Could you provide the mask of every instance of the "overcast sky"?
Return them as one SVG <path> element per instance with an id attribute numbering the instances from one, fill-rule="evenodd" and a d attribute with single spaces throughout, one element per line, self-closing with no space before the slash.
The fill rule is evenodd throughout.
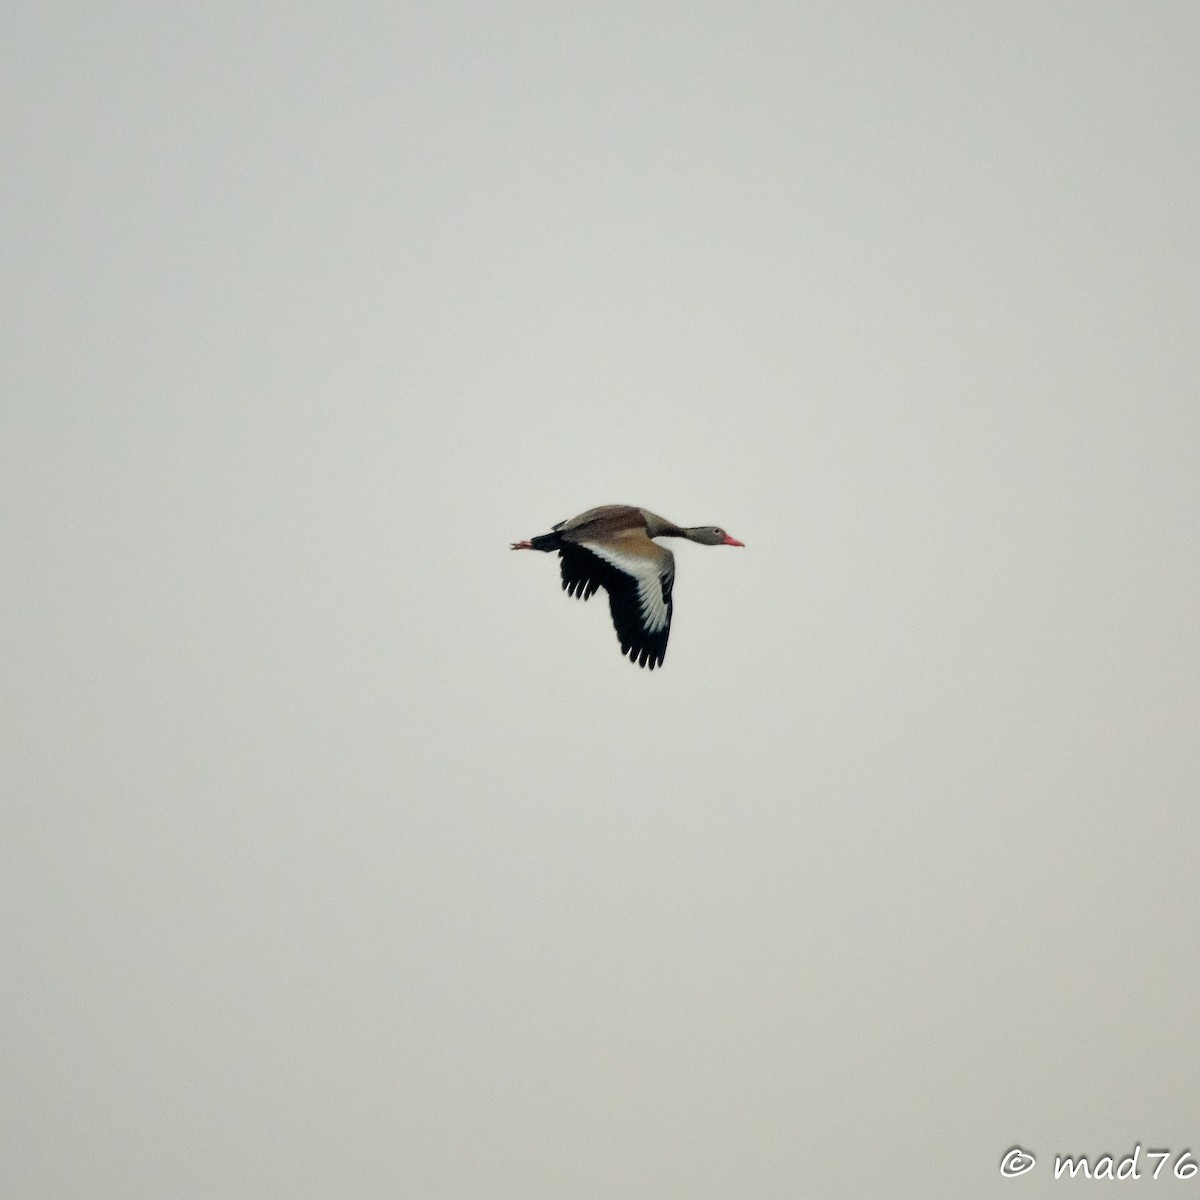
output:
<path id="1" fill-rule="evenodd" d="M 680 1200 L 1055 1195 L 1053 1156 L 1200 1147 L 1197 1113 L 1200 722 L 1200 220 L 1200 7 L 1182 2 L 461 4 L 23 4 L 4 23 L 0 485 L 3 560 L 0 1193 L 20 1199 Z M 664 670 L 642 672 L 621 657 L 602 596 L 584 605 L 561 594 L 555 560 L 506 548 L 591 505 L 621 502 L 730 530 L 746 550 L 677 545 L 676 615 Z M 1020 1183 L 1000 1179 L 1000 1156 L 1018 1143 L 1038 1159 Z"/>

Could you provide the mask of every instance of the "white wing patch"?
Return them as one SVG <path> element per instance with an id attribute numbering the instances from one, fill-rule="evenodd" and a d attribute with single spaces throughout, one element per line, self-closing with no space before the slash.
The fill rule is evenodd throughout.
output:
<path id="1" fill-rule="evenodd" d="M 642 625 L 648 633 L 658 633 L 667 627 L 670 613 L 663 597 L 663 576 L 670 577 L 673 573 L 673 556 L 670 551 L 653 543 L 657 556 L 631 553 L 610 542 L 589 542 L 579 543 L 591 552 L 636 581 Z"/>
<path id="2" fill-rule="evenodd" d="M 646 630 L 651 633 L 658 633 L 666 627 L 668 614 L 666 605 L 663 600 L 661 579 L 656 575 L 652 580 L 638 580 L 638 595 L 641 608 L 642 621 Z"/>

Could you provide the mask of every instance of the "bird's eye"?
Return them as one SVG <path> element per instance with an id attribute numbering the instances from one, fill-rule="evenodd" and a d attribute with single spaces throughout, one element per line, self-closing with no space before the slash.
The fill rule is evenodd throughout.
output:
<path id="1" fill-rule="evenodd" d="M 725 531 L 718 527 L 717 527 L 713 529 L 714 535 L 721 537 L 726 537 Z"/>

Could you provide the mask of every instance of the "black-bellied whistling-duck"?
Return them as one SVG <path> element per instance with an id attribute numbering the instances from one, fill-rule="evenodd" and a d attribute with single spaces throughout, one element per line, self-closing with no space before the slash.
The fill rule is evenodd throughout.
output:
<path id="1" fill-rule="evenodd" d="M 664 661 L 673 609 L 672 594 L 675 566 L 672 552 L 651 540 L 656 537 L 681 537 L 706 545 L 744 546 L 717 526 L 681 527 L 642 508 L 607 504 L 554 525 L 552 532 L 512 544 L 512 548 L 559 552 L 563 587 L 568 594 L 587 600 L 601 586 L 608 592 L 611 614 L 623 653 L 642 667 L 654 668 Z"/>

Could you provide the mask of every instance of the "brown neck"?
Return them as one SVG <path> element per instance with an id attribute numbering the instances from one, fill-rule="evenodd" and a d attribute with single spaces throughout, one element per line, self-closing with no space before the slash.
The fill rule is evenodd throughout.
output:
<path id="1" fill-rule="evenodd" d="M 652 513 L 642 510 L 646 521 L 647 536 L 652 537 L 687 537 L 687 531 L 671 522 Z"/>

